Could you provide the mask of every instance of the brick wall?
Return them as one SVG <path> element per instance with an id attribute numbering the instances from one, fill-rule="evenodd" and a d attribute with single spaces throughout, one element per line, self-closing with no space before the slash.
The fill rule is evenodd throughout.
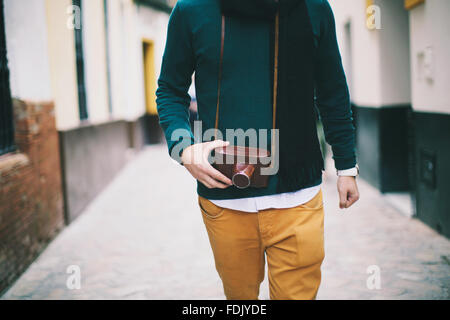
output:
<path id="1" fill-rule="evenodd" d="M 55 124 L 54 107 L 53 103 L 37 103 L 26 101 L 14 100 L 14 108 L 17 152 L 0 156 L 0 294 L 6 290 L 21 274 L 45 247 L 64 225 L 63 212 L 63 204 L 58 136 Z"/>

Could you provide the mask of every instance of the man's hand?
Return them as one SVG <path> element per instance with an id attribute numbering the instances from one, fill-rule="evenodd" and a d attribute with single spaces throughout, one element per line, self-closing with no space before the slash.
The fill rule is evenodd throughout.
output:
<path id="1" fill-rule="evenodd" d="M 359 199 L 359 192 L 357 186 L 355 177 L 349 176 L 339 176 L 337 183 L 337 187 L 339 195 L 339 206 L 341 209 L 348 208 Z"/>
<path id="2" fill-rule="evenodd" d="M 229 145 L 229 141 L 215 140 L 214 141 L 194 144 L 184 149 L 181 156 L 181 160 L 183 164 L 193 177 L 209 188 L 219 188 L 223 189 L 232 185 L 232 181 L 213 167 L 208 161 L 208 157 L 213 149 Z"/>

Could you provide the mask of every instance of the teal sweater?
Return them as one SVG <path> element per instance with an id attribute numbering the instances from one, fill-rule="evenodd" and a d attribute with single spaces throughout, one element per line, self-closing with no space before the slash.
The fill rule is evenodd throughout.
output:
<path id="1" fill-rule="evenodd" d="M 179 0 L 172 11 L 169 21 L 167 38 L 157 90 L 157 105 L 160 124 L 164 131 L 170 155 L 176 145 L 182 149 L 195 142 L 193 133 L 190 127 L 188 108 L 190 104 L 189 90 L 192 75 L 195 70 L 195 83 L 198 113 L 198 118 L 202 123 L 202 134 L 206 129 L 214 128 L 216 107 L 218 71 L 219 67 L 221 18 L 218 0 Z M 270 38 L 270 26 L 267 22 L 227 19 L 221 89 L 221 113 L 219 129 L 225 134 L 225 129 L 267 129 L 269 136 L 272 123 L 271 81 L 269 68 L 270 60 L 269 44 Z M 326 0 L 306 0 L 319 58 L 316 70 L 316 99 L 316 105 L 323 123 L 326 141 L 331 145 L 336 168 L 340 170 L 354 167 L 356 163 L 354 131 L 349 95 L 336 38 L 334 19 L 330 6 Z M 224 189 L 209 189 L 198 181 L 197 194 L 210 199 L 230 199 L 276 194 L 277 174 L 269 177 L 269 186 L 265 188 L 255 188 L 239 189 L 232 187 Z M 317 179 L 311 186 L 320 184 L 322 179 Z"/>

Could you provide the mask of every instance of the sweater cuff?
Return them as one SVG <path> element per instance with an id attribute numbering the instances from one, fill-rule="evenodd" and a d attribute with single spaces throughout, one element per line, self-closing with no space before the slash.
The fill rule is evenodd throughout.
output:
<path id="1" fill-rule="evenodd" d="M 344 170 L 352 168 L 356 166 L 356 156 L 352 156 L 354 157 L 346 158 L 334 158 L 335 164 L 335 168 L 338 170 Z"/>

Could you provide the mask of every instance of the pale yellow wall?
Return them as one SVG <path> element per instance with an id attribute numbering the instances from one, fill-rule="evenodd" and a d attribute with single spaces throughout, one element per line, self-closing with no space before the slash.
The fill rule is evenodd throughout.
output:
<path id="1" fill-rule="evenodd" d="M 88 120 L 92 123 L 103 122 L 109 120 L 108 90 L 107 79 L 106 44 L 105 37 L 104 14 L 103 0 L 82 0 L 84 60 L 87 101 L 88 112 L 89 116 Z"/>
<path id="2" fill-rule="evenodd" d="M 77 90 L 76 65 L 74 31 L 67 27 L 67 21 L 69 17 L 66 10 L 72 4 L 72 0 L 46 0 L 46 4 L 48 41 L 48 49 L 50 69 L 50 77 L 53 97 L 55 102 L 56 122 L 58 129 L 65 129 L 77 126 L 79 122 L 78 97 Z"/>

